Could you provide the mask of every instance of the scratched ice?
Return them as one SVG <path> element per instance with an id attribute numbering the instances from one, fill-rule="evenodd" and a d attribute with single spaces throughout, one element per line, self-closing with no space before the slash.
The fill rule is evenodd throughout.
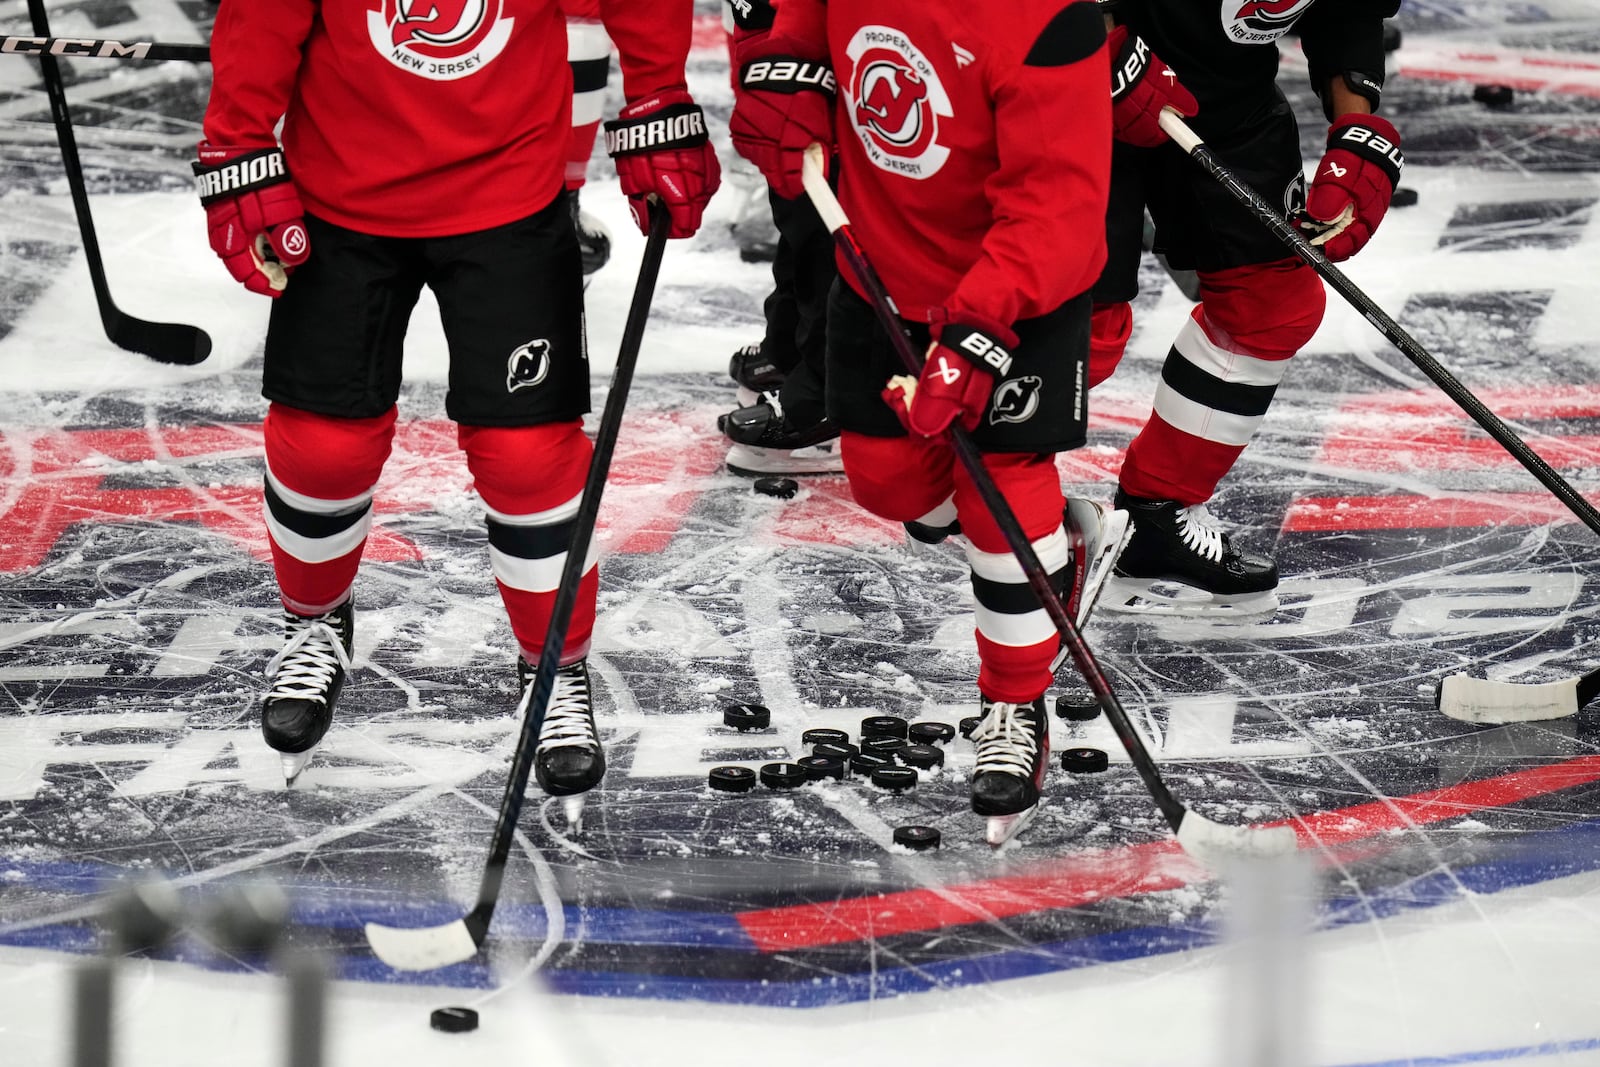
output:
<path id="1" fill-rule="evenodd" d="M 1098 777 L 1052 772 L 1043 814 L 1013 847 L 991 853 L 965 803 L 971 746 L 953 741 L 944 768 L 898 796 L 852 781 L 733 798 L 704 787 L 708 768 L 798 756 L 801 731 L 888 713 L 953 723 L 974 711 L 971 599 L 957 548 L 917 546 L 855 507 L 841 478 L 810 479 L 792 502 L 759 496 L 725 469 L 713 417 L 734 403 L 726 355 L 757 337 L 768 268 L 740 261 L 729 230 L 739 198 L 721 195 L 700 238 L 670 248 L 601 520 L 602 608 L 592 664 L 612 768 L 578 835 L 536 794 L 524 812 L 505 896 L 483 958 L 436 973 L 402 976 L 372 958 L 359 924 L 423 925 L 459 917 L 473 900 L 515 733 L 513 654 L 485 557 L 481 512 L 442 410 L 443 342 L 427 296 L 409 335 L 402 422 L 360 583 L 356 666 L 324 753 L 289 794 L 258 734 L 256 703 L 275 643 L 274 594 L 259 517 L 262 305 L 212 261 L 187 177 L 210 72 L 199 65 L 68 62 L 71 99 L 113 294 L 130 314 L 203 326 L 216 350 L 200 368 L 165 367 L 112 348 L 101 333 L 35 63 L 9 56 L 0 67 L 0 1006 L 0 1061 L 66 1063 L 73 966 L 96 947 L 98 894 L 123 879 L 161 871 L 200 915 L 220 887 L 270 877 L 293 895 L 292 944 L 324 950 L 338 978 L 330 1003 L 330 1064 L 500 1062 L 699 1064 L 721 1055 L 775 1064 L 968 1063 L 996 1053 L 1113 1066 L 1219 1063 L 1235 949 L 1218 941 L 1230 894 L 1177 848 L 1107 725 L 1053 722 L 1053 748 L 1094 745 L 1112 756 Z M 1600 937 L 1600 765 L 1593 716 L 1483 730 L 1436 714 L 1433 684 L 1462 668 L 1533 682 L 1595 667 L 1596 538 L 1336 296 L 1318 337 L 1290 371 L 1262 433 L 1213 505 L 1244 542 L 1275 551 L 1285 577 L 1276 616 L 1221 623 L 1099 615 L 1086 635 L 1177 796 L 1222 824 L 1289 820 L 1317 864 L 1305 999 L 1287 1005 L 1317 1066 L 1508 1061 L 1600 1064 L 1591 977 Z M 1585 494 L 1599 484 L 1600 14 L 1591 0 L 1407 3 L 1385 103 L 1404 133 L 1416 206 L 1394 209 L 1349 275 Z M 123 969 L 120 1063 L 281 1063 L 281 989 L 259 964 L 225 956 L 194 934 Z M 1068 490 L 1107 499 L 1125 446 L 1144 419 L 1168 344 L 1192 306 L 1150 261 L 1129 360 L 1094 397 L 1090 445 L 1059 461 Z M 615 234 L 615 257 L 586 292 L 598 411 L 643 247 L 601 155 L 583 201 Z M 204 41 L 214 5 L 91 0 L 50 8 L 59 35 Z M 701 2 L 691 85 L 722 132 L 731 99 L 714 5 Z M 1321 151 L 1316 107 L 1292 48 L 1282 83 L 1302 117 L 1306 154 Z M 473 1003 L 485 1021 L 471 1036 L 430 1032 L 429 1008 Z M 721 726 L 721 708 L 743 700 L 772 707 L 771 730 L 741 735 Z M 914 855 L 889 842 L 908 823 L 938 827 L 944 847 Z M 1519 86 L 1514 106 L 1494 111 L 1471 99 L 1479 80 Z M 0 30 L 28 33 L 24 5 L 10 4 Z"/>

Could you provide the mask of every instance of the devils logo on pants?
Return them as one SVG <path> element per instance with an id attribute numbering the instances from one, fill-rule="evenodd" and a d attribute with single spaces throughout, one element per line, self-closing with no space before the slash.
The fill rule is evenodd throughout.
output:
<path id="1" fill-rule="evenodd" d="M 550 367 L 550 341 L 540 338 L 514 348 L 508 359 L 507 372 L 507 392 L 511 393 L 521 388 L 538 386 L 547 377 Z"/>

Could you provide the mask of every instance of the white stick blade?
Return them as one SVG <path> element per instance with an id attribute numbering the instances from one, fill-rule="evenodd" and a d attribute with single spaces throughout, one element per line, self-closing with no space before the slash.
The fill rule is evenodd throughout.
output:
<path id="1" fill-rule="evenodd" d="M 1480 724 L 1501 724 L 1546 720 L 1572 716 L 1579 710 L 1578 677 L 1554 682 L 1523 684 L 1485 680 L 1458 674 L 1444 678 L 1439 695 L 1439 708 L 1446 716 L 1462 721 Z"/>
<path id="2" fill-rule="evenodd" d="M 1242 859 L 1277 857 L 1293 853 L 1298 847 L 1298 840 L 1293 830 L 1286 826 L 1266 828 L 1253 826 L 1226 826 L 1210 821 L 1192 810 L 1186 810 L 1176 837 L 1185 851 L 1208 867 L 1217 870 L 1231 861 Z"/>
<path id="3" fill-rule="evenodd" d="M 365 923 L 365 931 L 369 944 L 379 959 L 394 969 L 410 971 L 431 970 L 468 960 L 477 954 L 478 947 L 462 919 L 441 926 L 414 928 L 396 928 L 374 923 Z"/>

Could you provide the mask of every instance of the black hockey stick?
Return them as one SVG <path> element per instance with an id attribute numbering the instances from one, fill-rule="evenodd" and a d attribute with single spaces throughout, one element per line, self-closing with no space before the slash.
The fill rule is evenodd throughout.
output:
<path id="1" fill-rule="evenodd" d="M 47 33 L 42 36 L 8 35 L 0 38 L 0 53 L 29 57 L 56 56 L 76 59 L 84 58 L 124 60 L 172 60 L 206 62 L 210 60 L 209 46 L 201 44 L 178 44 L 141 41 L 127 42 L 106 39 L 51 37 Z"/>
<path id="2" fill-rule="evenodd" d="M 169 364 L 192 365 L 204 361 L 211 351 L 211 339 L 204 331 L 192 325 L 149 322 L 120 311 L 113 300 L 106 277 L 59 67 L 53 54 L 46 52 L 38 54 L 91 280 L 106 336 L 117 346 Z M 35 33 L 42 38 L 51 37 L 43 0 L 27 0 Z"/>
<path id="3" fill-rule="evenodd" d="M 471 959 L 483 943 L 496 908 L 541 729 L 578 592 L 651 303 L 671 221 L 665 207 L 652 202 L 649 233 L 612 380 L 594 444 L 594 452 L 561 575 L 547 633 L 523 715 L 523 721 L 474 908 L 460 920 L 433 927 L 397 928 L 375 923 L 365 924 L 366 937 L 375 954 L 389 966 L 402 970 L 428 970 Z"/>
<path id="4" fill-rule="evenodd" d="M 1596 534 L 1600 534 L 1600 513 L 1567 481 L 1346 276 L 1253 189 L 1233 175 L 1175 112 L 1163 109 L 1159 122 L 1170 138 L 1312 268 L 1441 389 Z"/>
<path id="5" fill-rule="evenodd" d="M 1061 602 L 1017 517 L 991 477 L 969 435 L 958 423 L 949 431 L 953 447 L 1027 577 L 1028 583 L 1060 634 L 1078 670 L 1097 699 L 1144 784 L 1185 850 L 1203 861 L 1233 855 L 1269 856 L 1293 852 L 1297 847 L 1297 838 L 1290 827 L 1230 827 L 1212 822 L 1187 807 L 1172 794 L 1078 628 Z M 904 368 L 913 376 L 920 374 L 922 362 L 912 348 L 885 287 L 856 240 L 849 223 L 824 174 L 822 148 L 814 143 L 805 155 L 804 182 L 807 193 L 869 299 Z"/>

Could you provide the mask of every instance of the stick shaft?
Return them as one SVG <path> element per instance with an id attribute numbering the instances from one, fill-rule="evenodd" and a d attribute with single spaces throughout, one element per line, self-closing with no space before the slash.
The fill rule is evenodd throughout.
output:
<path id="1" fill-rule="evenodd" d="M 210 47 L 203 44 L 182 44 L 141 41 L 125 42 L 107 39 L 60 37 L 51 36 L 47 28 L 36 27 L 34 36 L 12 35 L 0 37 L 0 55 L 11 55 L 35 58 L 105 59 L 114 60 L 172 60 L 210 62 Z"/>

